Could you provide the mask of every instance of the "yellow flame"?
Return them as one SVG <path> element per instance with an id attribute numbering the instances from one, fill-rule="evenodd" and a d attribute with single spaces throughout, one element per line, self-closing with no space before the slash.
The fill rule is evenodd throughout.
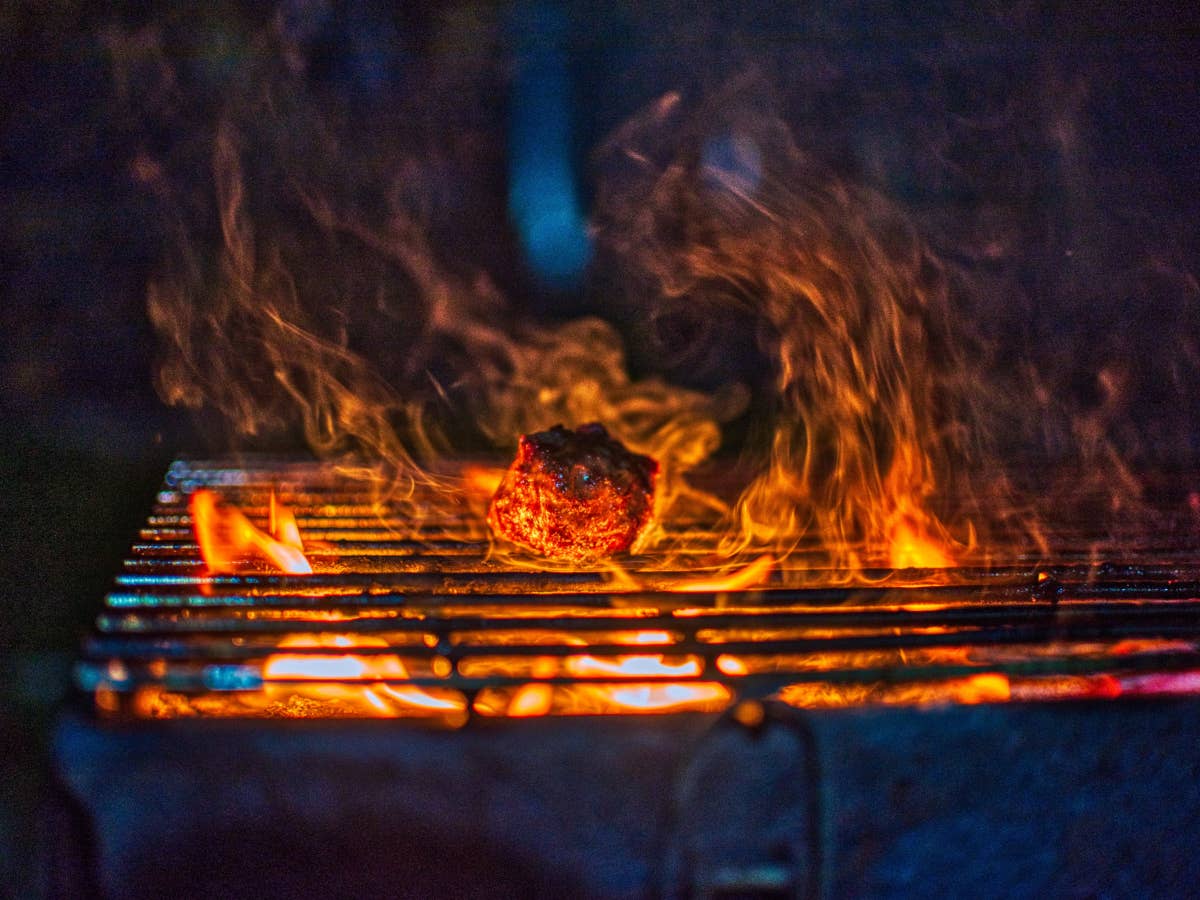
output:
<path id="1" fill-rule="evenodd" d="M 295 697 L 324 701 L 333 701 L 368 714 L 393 715 L 406 709 L 457 712 L 465 711 L 465 701 L 457 697 L 441 697 L 415 687 L 387 684 L 378 679 L 407 679 L 410 673 L 396 654 L 353 654 L 337 655 L 293 653 L 274 653 L 263 664 L 263 676 L 268 696 L 276 702 L 285 702 Z M 390 646 L 386 640 L 372 635 L 317 633 L 288 635 L 278 642 L 281 648 L 385 648 Z M 368 682 L 364 684 L 346 684 L 338 682 Z M 297 679 L 315 684 L 293 683 Z"/>
<path id="2" fill-rule="evenodd" d="M 667 590 L 674 592 L 713 592 L 746 590 L 759 584 L 769 577 L 777 561 L 772 554 L 763 554 L 751 563 L 724 576 L 691 580 L 675 585 L 668 585 Z"/>
<path id="3" fill-rule="evenodd" d="M 591 685 L 581 686 L 585 693 L 592 695 L 601 710 L 613 707 L 635 711 L 661 711 L 724 702 L 730 698 L 730 692 L 723 685 L 708 683 L 656 683 L 627 686 Z M 702 668 L 699 659 L 690 658 L 674 663 L 667 662 L 663 655 L 631 655 L 609 659 L 586 655 L 567 657 L 562 664 L 569 675 L 581 677 L 611 677 L 623 679 L 636 679 L 640 677 L 662 677 L 695 678 L 701 674 Z M 665 632 L 643 631 L 633 636 L 631 643 L 648 646 L 671 642 L 671 636 Z"/>
<path id="4" fill-rule="evenodd" d="M 291 508 L 278 503 L 273 489 L 270 494 L 270 519 L 269 532 L 281 543 L 303 553 L 304 547 L 297 522 L 294 513 Z"/>
<path id="5" fill-rule="evenodd" d="M 500 468 L 477 466 L 467 466 L 463 472 L 464 487 L 467 491 L 481 496 L 488 499 L 497 491 L 504 477 L 505 470 Z"/>
<path id="6" fill-rule="evenodd" d="M 674 639 L 668 632 L 655 630 L 643 630 L 630 635 L 616 635 L 615 643 L 630 643 L 638 645 L 652 645 L 673 643 Z"/>
<path id="7" fill-rule="evenodd" d="M 295 574 L 311 574 L 313 570 L 304 553 L 298 527 L 290 509 L 276 509 L 274 518 L 283 524 L 283 529 L 274 536 L 264 533 L 250 522 L 242 512 L 233 506 L 221 504 L 217 496 L 206 488 L 192 493 L 190 507 L 194 532 L 207 569 L 214 574 L 229 574 L 238 572 L 245 557 L 252 556 L 268 562 L 283 572 Z"/>
<path id="8" fill-rule="evenodd" d="M 890 540 L 890 566 L 895 569 L 914 568 L 948 568 L 955 565 L 953 558 L 949 555 L 944 546 L 937 543 L 906 522 L 899 522 L 893 529 Z"/>
<path id="9" fill-rule="evenodd" d="M 717 657 L 716 664 L 718 669 L 726 675 L 739 676 L 749 674 L 749 669 L 745 663 L 739 658 L 725 654 L 723 654 Z"/>
<path id="10" fill-rule="evenodd" d="M 662 656 L 630 656 L 609 660 L 586 655 L 571 657 L 565 659 L 565 667 L 570 674 L 583 677 L 606 676 L 629 678 L 641 676 L 660 676 L 693 677 L 698 676 L 701 672 L 699 661 L 691 660 L 676 664 L 669 664 L 664 661 Z"/>
<path id="11" fill-rule="evenodd" d="M 729 701 L 730 695 L 728 689 L 719 684 L 702 683 L 700 684 L 686 684 L 647 685 L 611 688 L 609 695 L 611 701 L 630 710 L 653 711 L 662 711 L 704 704 Z"/>
<path id="12" fill-rule="evenodd" d="M 553 707 L 553 689 L 550 685 L 540 684 L 528 684 L 522 686 L 513 697 L 507 711 L 508 716 L 517 718 L 541 716 L 549 714 Z"/>

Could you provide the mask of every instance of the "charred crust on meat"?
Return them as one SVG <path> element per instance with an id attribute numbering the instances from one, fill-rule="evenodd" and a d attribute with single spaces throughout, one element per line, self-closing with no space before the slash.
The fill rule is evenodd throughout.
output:
<path id="1" fill-rule="evenodd" d="M 493 498 L 488 513 L 489 523 L 498 535 L 549 557 L 583 562 L 627 551 L 652 518 L 658 463 L 652 458 L 629 451 L 597 422 L 572 431 L 559 424 L 548 430 L 521 436 L 516 457 Z"/>

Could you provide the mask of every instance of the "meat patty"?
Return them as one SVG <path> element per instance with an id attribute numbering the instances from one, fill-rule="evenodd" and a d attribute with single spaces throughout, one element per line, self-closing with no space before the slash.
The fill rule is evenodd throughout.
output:
<path id="1" fill-rule="evenodd" d="M 517 455 L 492 499 L 488 515 L 489 525 L 502 537 L 552 558 L 583 562 L 627 551 L 651 519 L 658 463 L 650 457 L 630 452 L 600 424 L 589 424 L 572 431 L 558 424 L 547 431 L 521 436 Z"/>

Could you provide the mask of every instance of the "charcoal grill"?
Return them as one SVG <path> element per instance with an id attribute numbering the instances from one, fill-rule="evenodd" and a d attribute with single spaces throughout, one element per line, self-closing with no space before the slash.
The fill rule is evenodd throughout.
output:
<path id="1" fill-rule="evenodd" d="M 418 521 L 379 495 L 374 484 L 316 463 L 176 462 L 82 652 L 75 676 L 84 702 L 59 728 L 55 758 L 64 798 L 57 843 L 79 849 L 48 878 L 56 886 L 110 896 L 246 892 L 279 897 L 325 889 L 425 895 L 666 896 L 824 896 L 927 893 L 1136 893 L 1191 884 L 1200 872 L 1188 841 L 1200 817 L 1195 783 L 1200 773 L 1200 567 L 1188 561 L 1188 528 L 1165 529 L 1151 545 L 1107 542 L 1081 529 L 1051 563 L 1019 549 L 949 571 L 868 571 L 846 584 L 802 548 L 748 589 L 711 584 L 715 538 L 689 522 L 689 555 L 670 562 L 635 556 L 612 569 L 553 571 L 493 553 L 472 504 Z M 198 488 L 213 489 L 261 522 L 272 496 L 295 509 L 315 574 L 279 575 L 250 561 L 232 576 L 206 573 L 193 540 L 186 500 Z"/>

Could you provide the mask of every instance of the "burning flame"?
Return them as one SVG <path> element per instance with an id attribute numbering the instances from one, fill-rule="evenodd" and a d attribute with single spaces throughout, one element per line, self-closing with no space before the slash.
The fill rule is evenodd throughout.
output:
<path id="1" fill-rule="evenodd" d="M 239 509 L 221 502 L 213 492 L 203 488 L 191 494 L 190 509 L 195 535 L 208 571 L 215 574 L 231 574 L 240 570 L 243 560 L 249 556 L 265 560 L 281 571 L 293 574 L 310 574 L 314 571 L 305 555 L 296 520 L 290 509 L 275 502 L 274 493 L 271 498 L 270 534 L 265 533 L 251 523 Z"/>
<path id="2" fill-rule="evenodd" d="M 674 312 L 677 297 L 719 297 L 714 312 L 755 323 L 769 376 L 767 406 L 778 411 L 767 449 L 736 499 L 698 489 L 687 478 L 722 445 L 721 425 L 746 409 L 751 398 L 746 386 L 730 383 L 709 394 L 671 384 L 659 375 L 634 380 L 628 372 L 622 340 L 612 325 L 592 317 L 553 325 L 519 320 L 484 273 L 464 277 L 438 259 L 402 186 L 376 194 L 390 204 L 386 216 L 356 208 L 356 193 L 330 197 L 300 174 L 282 190 L 309 215 L 280 233 L 251 219 L 252 193 L 273 187 L 244 177 L 243 161 L 257 153 L 254 130 L 230 118 L 216 128 L 212 162 L 223 245 L 211 265 L 195 257 L 203 242 L 182 247 L 178 274 L 150 286 L 150 317 L 172 346 L 159 373 L 159 389 L 167 402 L 214 407 L 243 435 L 300 427 L 318 455 L 357 449 L 393 477 L 389 498 L 415 517 L 438 516 L 466 496 L 490 493 L 494 473 L 475 468 L 461 480 L 435 475 L 456 429 L 434 419 L 434 410 L 468 416 L 496 446 L 511 450 L 520 436 L 560 422 L 570 428 L 598 421 L 634 452 L 655 458 L 660 466 L 653 517 L 636 550 L 682 560 L 695 548 L 674 526 L 680 519 L 718 520 L 723 557 L 744 570 L 724 578 L 699 580 L 681 590 L 740 590 L 760 580 L 805 539 L 824 548 L 823 568 L 846 580 L 889 559 L 895 568 L 949 566 L 956 554 L 932 502 L 954 456 L 971 435 L 970 371 L 948 313 L 951 288 L 940 263 L 899 211 L 865 188 L 846 184 L 799 151 L 775 120 L 725 123 L 741 158 L 762 162 L 751 180 L 700 153 L 701 166 L 668 162 L 695 156 L 685 137 L 706 132 L 677 122 L 683 104 L 673 95 L 618 136 L 616 154 L 645 167 L 603 190 L 597 211 L 597 235 L 660 288 L 652 314 Z M 233 571 L 240 553 L 263 557 L 286 572 L 308 571 L 293 522 L 277 510 L 268 536 L 227 512 L 223 524 L 197 527 L 211 571 Z M 393 321 L 417 323 L 400 368 L 382 372 L 348 345 L 347 328 L 368 307 Z M 373 271 L 393 282 L 398 269 L 410 291 L 348 293 L 330 316 L 329 300 L 344 284 L 367 284 Z M 215 504 L 199 495 L 197 520 L 218 521 Z M 702 342 L 719 348 L 723 334 L 698 322 Z M 320 236 L 319 254 L 300 238 L 309 228 Z M 250 123 L 273 113 L 265 108 L 240 111 Z M 312 271 L 314 257 L 335 269 L 334 273 Z M 385 164 L 379 173 L 421 171 Z M 674 120 L 665 149 L 659 132 Z M 243 340 L 263 350 L 246 354 Z"/>
<path id="3" fill-rule="evenodd" d="M 277 502 L 276 495 L 273 490 L 270 495 L 268 532 L 284 545 L 295 549 L 303 553 L 304 548 L 299 529 L 294 513 L 290 508 Z"/>
<path id="4" fill-rule="evenodd" d="M 613 286 L 630 302 L 620 318 L 665 343 L 658 359 L 653 341 L 638 342 L 641 365 L 661 364 L 659 374 L 633 379 L 617 329 L 595 317 L 551 324 L 525 319 L 472 260 L 450 258 L 457 247 L 430 244 L 442 230 L 421 225 L 453 210 L 438 203 L 448 174 L 469 187 L 481 141 L 459 141 L 464 157 L 417 154 L 430 140 L 360 142 L 355 119 L 303 90 L 304 52 L 270 27 L 253 46 L 283 55 L 276 61 L 245 53 L 246 77 L 268 80 L 223 98 L 212 129 L 213 209 L 198 212 L 192 151 L 175 160 L 138 155 L 134 173 L 162 201 L 180 245 L 148 292 L 149 316 L 167 343 L 156 381 L 166 402 L 217 411 L 244 437 L 303 433 L 310 447 L 324 457 L 356 452 L 396 473 L 394 496 L 404 502 L 432 484 L 438 499 L 411 503 L 417 515 L 492 484 L 484 473 L 440 483 L 432 474 L 457 435 L 472 446 L 479 434 L 509 452 L 522 433 L 599 421 L 634 451 L 657 458 L 662 467 L 653 525 L 640 548 L 679 561 L 696 548 L 674 528 L 683 518 L 718 518 L 725 562 L 742 566 L 764 554 L 850 582 L 869 568 L 948 568 L 961 561 L 972 516 L 1022 518 L 999 510 L 1010 489 L 979 483 L 999 444 L 1026 442 L 1079 457 L 1082 471 L 1119 474 L 1111 491 L 1133 497 L 1139 488 L 1112 444 L 1124 412 L 1137 373 L 1117 360 L 1094 373 L 1097 404 L 1089 418 L 1072 415 L 1065 378 L 1042 385 L 1033 359 L 995 366 L 1032 375 L 993 372 L 969 317 L 1003 304 L 978 302 L 972 287 L 1001 277 L 937 252 L 952 229 L 928 241 L 917 227 L 944 219 L 930 210 L 918 220 L 876 189 L 821 161 L 840 140 L 805 148 L 773 109 L 773 87 L 749 76 L 708 98 L 667 93 L 615 132 L 599 150 L 593 236 L 625 280 Z M 742 446 L 750 468 L 730 496 L 701 490 L 687 479 L 724 444 L 720 426 L 749 409 L 762 444 Z M 981 261 L 1028 242 L 995 225 L 991 202 L 958 210 L 992 238 L 961 257 Z M 417 119 L 406 104 L 380 104 L 376 134 L 409 132 Z M 176 96 L 178 74 L 164 64 L 147 108 L 166 114 L 158 99 Z M 225 571 L 252 538 L 206 552 L 211 569 Z M 710 393 L 670 384 L 672 372 L 706 383 L 730 381 Z M 742 589 L 739 581 L 697 582 L 685 590 Z M 1182 271 L 1178 288 L 1191 304 L 1196 280 Z M 1189 351 L 1169 354 L 1171 371 L 1196 357 Z M 133 112 L 139 78 L 122 77 Z M 112 46 L 156 40 L 140 31 Z M 1020 523 L 1029 536 L 1039 531 L 1033 513 Z M 868 165 L 873 184 L 896 183 Z M 116 53 L 121 70 L 141 53 Z M 463 99 L 431 94 L 433 106 Z M 277 544 L 294 546 L 280 525 Z"/>
<path id="5" fill-rule="evenodd" d="M 894 684 L 824 683 L 814 682 L 789 685 L 779 692 L 778 697 L 783 703 L 800 708 L 838 708 L 870 704 L 893 705 L 926 705 L 1003 703 L 1013 699 L 1012 687 L 1008 676 L 1002 673 L 987 672 L 943 681 L 917 681 Z"/>
<path id="6" fill-rule="evenodd" d="M 694 680 L 703 673 L 699 658 L 685 656 L 671 661 L 665 655 L 643 653 L 602 657 L 591 654 L 581 653 L 563 658 L 538 657 L 527 670 L 522 661 L 500 659 L 486 670 L 489 674 L 510 676 L 527 673 L 538 679 L 564 678 L 567 682 L 556 684 L 533 682 L 522 685 L 505 698 L 495 696 L 484 690 L 475 708 L 485 715 L 522 718 L 555 714 L 606 714 L 720 708 L 731 700 L 730 691 L 721 684 Z M 631 633 L 612 634 L 607 638 L 610 642 L 645 647 L 671 646 L 676 638 L 666 631 L 644 630 Z M 644 682 L 645 678 L 685 680 Z M 586 682 L 572 683 L 570 679 L 590 679 Z"/>
<path id="7" fill-rule="evenodd" d="M 600 232 L 660 287 L 662 310 L 683 316 L 683 298 L 714 297 L 701 315 L 735 314 L 752 320 L 774 378 L 770 397 L 777 411 L 770 440 L 749 483 L 734 503 L 721 548 L 728 558 L 763 549 L 785 559 L 804 541 L 825 555 L 819 564 L 833 580 L 855 580 L 864 568 L 952 566 L 954 544 L 938 515 L 939 491 L 967 487 L 961 466 L 978 417 L 965 341 L 950 313 L 953 288 L 943 266 L 899 209 L 868 189 L 846 182 L 795 145 L 786 125 L 762 110 L 750 86 L 740 85 L 702 121 L 690 121 L 681 97 L 673 95 L 624 128 L 608 148 L 626 176 L 601 198 Z M 732 146 L 736 152 L 707 156 L 706 146 Z M 696 134 L 704 135 L 709 145 L 692 146 Z M 758 161 L 746 170 L 729 160 Z"/>
<path id="8" fill-rule="evenodd" d="M 688 661 L 677 664 L 667 664 L 661 655 L 653 656 L 628 656 L 609 661 L 585 655 L 566 659 L 565 667 L 571 675 L 585 677 L 606 676 L 626 678 L 633 678 L 641 676 L 660 676 L 693 677 L 698 676 L 701 670 L 698 661 Z"/>
<path id="9" fill-rule="evenodd" d="M 437 696 L 419 688 L 385 683 L 379 679 L 400 680 L 409 678 L 409 672 L 399 657 L 393 654 L 356 654 L 334 655 L 306 653 L 276 653 L 268 657 L 263 666 L 263 676 L 268 696 L 276 702 L 285 702 L 295 697 L 334 703 L 371 715 L 396 715 L 408 711 L 463 712 L 466 702 L 458 696 Z M 279 641 L 280 648 L 385 648 L 389 646 L 386 640 L 369 634 L 292 634 Z M 369 682 L 365 684 L 346 684 L 338 682 Z M 296 680 L 315 684 L 296 684 Z"/>
<path id="10" fill-rule="evenodd" d="M 776 564 L 774 556 L 770 554 L 764 554 L 749 564 L 724 576 L 691 580 L 678 585 L 670 585 L 667 589 L 673 592 L 714 592 L 746 590 L 763 582 L 769 577 Z"/>
<path id="11" fill-rule="evenodd" d="M 632 711 L 664 711 L 729 701 L 730 693 L 723 685 L 711 683 L 653 683 L 627 686 L 591 685 L 582 686 L 602 704 Z M 700 660 L 691 658 L 675 663 L 668 663 L 662 654 L 644 655 L 639 654 L 606 659 L 589 655 L 569 656 L 564 662 L 565 672 L 574 677 L 609 677 L 621 679 L 636 679 L 640 677 L 662 677 L 695 678 L 702 673 Z M 673 640 L 668 633 L 656 631 L 641 631 L 632 636 L 631 643 L 642 646 L 669 644 Z"/>
<path id="12" fill-rule="evenodd" d="M 939 568 L 949 568 L 955 565 L 954 559 L 950 556 L 944 544 L 937 542 L 908 520 L 896 522 L 890 533 L 890 566 L 895 569 L 916 568 L 928 569 Z"/>
<path id="13" fill-rule="evenodd" d="M 510 701 L 506 713 L 509 717 L 520 718 L 535 717 L 549 714 L 553 710 L 554 692 L 552 685 L 532 683 L 520 687 Z M 557 674 L 558 664 L 554 658 L 544 657 L 534 661 L 533 674 L 540 678 L 549 678 Z"/>
<path id="14" fill-rule="evenodd" d="M 398 657 L 391 655 L 323 655 L 278 653 L 270 656 L 264 664 L 262 676 L 266 679 L 290 678 L 318 680 L 333 679 L 357 680 L 387 678 L 407 678 L 408 674 Z M 388 647 L 387 641 L 367 635 L 327 634 L 299 634 L 285 637 L 279 643 L 279 647 L 298 648 L 343 648 Z"/>
<path id="15" fill-rule="evenodd" d="M 501 468 L 478 466 L 467 466 L 463 472 L 464 487 L 468 492 L 476 494 L 485 499 L 490 499 L 498 489 L 504 477 L 505 470 Z"/>
<path id="16" fill-rule="evenodd" d="M 686 684 L 647 685 L 611 688 L 608 697 L 616 704 L 630 710 L 653 711 L 666 711 L 691 707 L 705 704 L 727 702 L 730 698 L 729 691 L 723 685 L 712 683 Z"/>
<path id="17" fill-rule="evenodd" d="M 529 684 L 521 687 L 513 697 L 506 712 L 509 717 L 520 718 L 543 716 L 549 714 L 553 707 L 553 689 L 550 685 L 540 684 Z"/>

